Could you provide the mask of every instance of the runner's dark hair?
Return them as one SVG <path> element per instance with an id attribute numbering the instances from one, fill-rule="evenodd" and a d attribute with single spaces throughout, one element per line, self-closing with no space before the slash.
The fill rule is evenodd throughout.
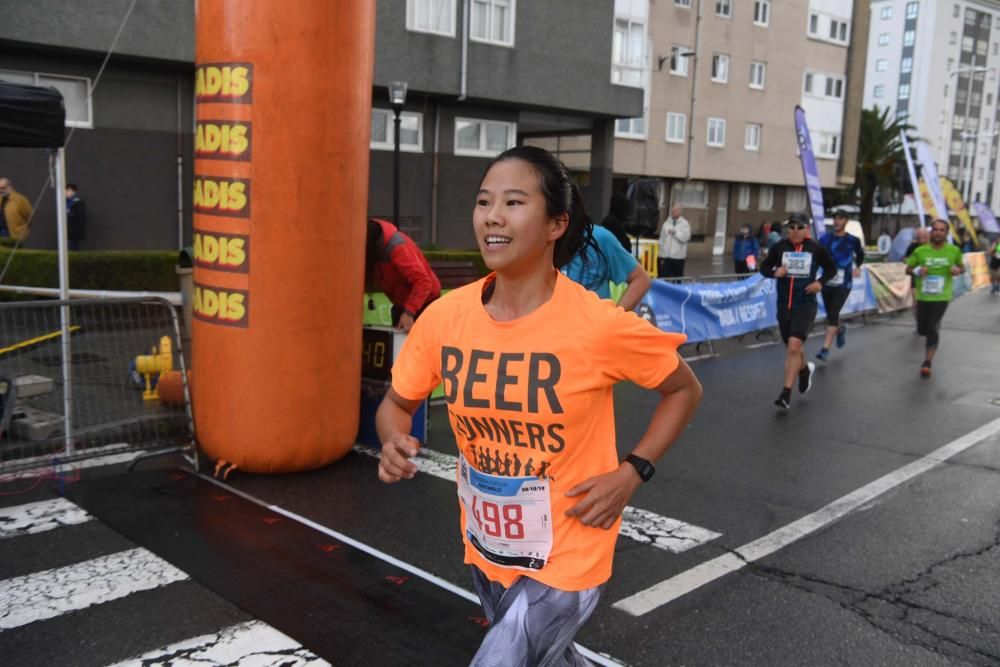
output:
<path id="1" fill-rule="evenodd" d="M 579 187 L 570 177 L 564 164 L 550 152 L 539 147 L 522 145 L 507 150 L 496 157 L 486 168 L 483 178 L 494 165 L 502 161 L 519 160 L 529 164 L 538 176 L 540 188 L 546 201 L 547 214 L 551 217 L 558 217 L 567 213 L 569 222 L 565 233 L 555 243 L 553 261 L 555 268 L 561 268 L 579 253 L 585 265 L 588 259 L 585 250 L 588 246 L 593 248 L 601 262 L 607 261 L 593 236 L 594 224 L 585 209 Z"/>

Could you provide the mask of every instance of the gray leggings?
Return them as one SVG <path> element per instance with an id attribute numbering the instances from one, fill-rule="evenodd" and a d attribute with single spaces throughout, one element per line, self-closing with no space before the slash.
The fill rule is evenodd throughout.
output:
<path id="1" fill-rule="evenodd" d="M 470 665 L 476 667 L 573 667 L 592 664 L 573 647 L 573 638 L 595 609 L 603 586 L 576 592 L 570 592 L 554 589 L 525 576 L 518 578 L 509 589 L 488 580 L 481 570 L 472 565 L 473 582 L 491 627 Z"/>

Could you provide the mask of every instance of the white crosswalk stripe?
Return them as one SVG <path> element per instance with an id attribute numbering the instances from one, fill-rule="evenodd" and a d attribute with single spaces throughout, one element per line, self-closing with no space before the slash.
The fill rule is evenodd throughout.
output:
<path id="1" fill-rule="evenodd" d="M 143 548 L 136 548 L 69 565 L 11 578 L 0 582 L 0 633 L 11 632 L 35 622 L 48 620 L 70 612 L 81 612 L 94 606 L 189 579 L 187 574 Z M 151 650 L 118 663 L 114 666 L 144 667 L 159 666 L 178 667 L 211 664 L 243 665 L 257 667 L 330 667 L 328 663 L 288 636 L 262 621 L 254 620 Z M 49 531 L 94 520 L 92 516 L 69 500 L 58 498 L 0 509 L 0 539 L 13 538 Z"/>
<path id="2" fill-rule="evenodd" d="M 81 508 L 63 497 L 16 506 L 0 508 L 0 539 L 44 532 L 63 526 L 82 524 L 93 518 Z"/>
<path id="3" fill-rule="evenodd" d="M 0 582 L 0 632 L 121 598 L 136 592 L 149 590 L 187 579 L 187 575 L 145 549 L 135 548 L 71 565 L 13 578 Z"/>
<path id="4" fill-rule="evenodd" d="M 256 667 L 323 667 L 331 664 L 307 650 L 291 638 L 261 621 L 250 621 L 212 633 L 189 639 L 157 649 L 115 664 L 110 667 L 182 667 L 197 665 L 244 665 Z"/>
<path id="5" fill-rule="evenodd" d="M 624 511 L 620 531 L 621 535 L 657 548 L 674 553 L 679 553 L 716 539 L 722 534 L 645 510 L 627 506 Z M 421 473 L 427 474 L 456 483 L 457 457 L 426 448 L 421 449 L 416 461 Z M 380 451 L 363 445 L 355 445 L 354 450 L 359 453 L 376 458 L 380 458 Z"/>

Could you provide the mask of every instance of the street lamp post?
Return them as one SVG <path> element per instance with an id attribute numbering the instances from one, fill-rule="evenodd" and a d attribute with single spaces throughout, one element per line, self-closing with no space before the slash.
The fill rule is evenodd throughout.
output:
<path id="1" fill-rule="evenodd" d="M 393 193 L 393 223 L 398 229 L 400 224 L 400 139 L 401 113 L 405 102 L 407 90 L 407 83 L 402 81 L 392 81 L 389 85 L 389 92 L 390 104 L 394 114 Z"/>

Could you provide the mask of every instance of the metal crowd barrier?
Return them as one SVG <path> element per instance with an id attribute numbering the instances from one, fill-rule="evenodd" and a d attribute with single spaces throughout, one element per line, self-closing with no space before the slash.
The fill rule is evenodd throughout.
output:
<path id="1" fill-rule="evenodd" d="M 165 298 L 11 302 L 0 304 L 0 473 L 44 468 L 57 463 L 70 463 L 99 456 L 125 460 L 160 451 L 178 451 L 194 457 L 194 430 L 180 324 L 175 308 Z M 156 390 L 159 379 L 173 370 L 175 403 L 162 403 Z"/>

